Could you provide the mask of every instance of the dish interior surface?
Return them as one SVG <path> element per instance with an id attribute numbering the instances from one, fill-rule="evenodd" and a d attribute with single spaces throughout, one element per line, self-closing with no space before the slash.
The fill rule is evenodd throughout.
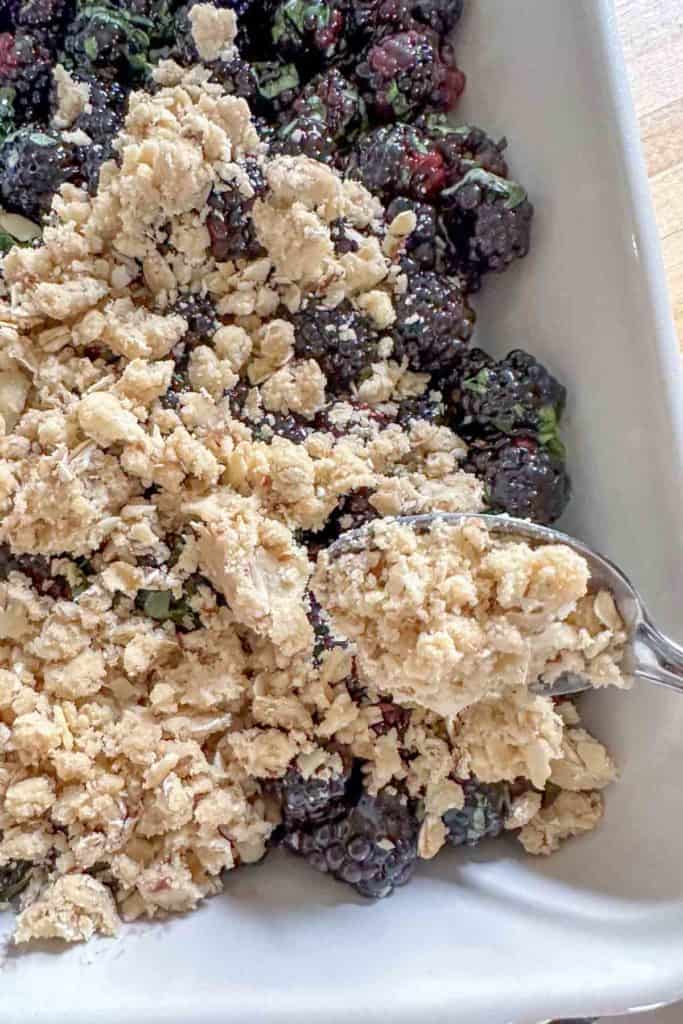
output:
<path id="1" fill-rule="evenodd" d="M 283 1024 L 295 1021 L 480 1024 L 530 1024 L 540 1018 L 613 1013 L 673 1000 L 683 994 L 683 830 L 680 825 L 680 779 L 683 774 L 683 700 L 642 684 L 626 695 L 609 692 L 586 699 L 586 724 L 616 754 L 622 782 L 608 791 L 605 821 L 597 833 L 568 845 L 549 861 L 529 861 L 508 842 L 442 857 L 386 902 L 370 905 L 293 860 L 278 856 L 228 878 L 224 893 L 187 918 L 126 928 L 118 938 L 68 950 L 4 951 L 2 969 L 4 1024 L 121 1023 Z M 634 127 L 609 26 L 608 0 L 516 0 L 472 1 L 459 30 L 457 53 L 470 81 L 456 117 L 510 137 L 510 169 L 522 176 L 537 209 L 532 253 L 501 279 L 488 279 L 479 305 L 478 340 L 498 356 L 519 345 L 537 355 L 569 388 L 566 428 L 575 496 L 561 525 L 620 563 L 640 589 L 660 625 L 682 639 L 675 612 L 683 606 L 683 551 L 680 524 L 683 501 L 683 446 L 680 415 L 683 393 L 644 175 L 629 134 Z M 12 916 L 6 915 L 0 937 L 8 936 Z"/>

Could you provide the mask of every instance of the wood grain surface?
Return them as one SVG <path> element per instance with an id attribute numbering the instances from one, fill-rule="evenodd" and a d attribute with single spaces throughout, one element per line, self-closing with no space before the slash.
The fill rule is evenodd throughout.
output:
<path id="1" fill-rule="evenodd" d="M 683 352 L 683 0 L 616 0 L 617 16 L 643 142 L 669 283 L 673 312 Z"/>

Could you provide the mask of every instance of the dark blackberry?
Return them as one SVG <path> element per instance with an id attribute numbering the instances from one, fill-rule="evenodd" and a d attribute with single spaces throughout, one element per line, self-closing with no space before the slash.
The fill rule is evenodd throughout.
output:
<path id="1" fill-rule="evenodd" d="M 6 89 L 0 89 L 0 145 L 6 137 L 14 131 L 16 127 L 12 90 Z"/>
<path id="2" fill-rule="evenodd" d="M 81 70 L 89 70 L 100 77 L 118 81 L 141 80 L 146 67 L 151 43 L 151 23 L 149 19 L 105 4 L 94 3 L 83 5 L 68 27 L 64 43 L 64 60 L 68 66 Z"/>
<path id="3" fill-rule="evenodd" d="M 347 794 L 351 777 L 349 769 L 338 775 L 334 775 L 329 778 L 313 776 L 306 779 L 297 768 L 289 768 L 284 777 L 273 783 L 272 788 L 280 801 L 283 826 L 288 831 L 313 827 L 337 820 L 348 811 Z"/>
<path id="4" fill-rule="evenodd" d="M 394 358 L 399 360 L 406 357 L 412 370 L 429 373 L 442 372 L 455 363 L 461 350 L 471 337 L 475 319 L 474 311 L 468 306 L 462 290 L 455 281 L 433 272 L 409 268 L 407 290 L 395 299 L 396 322 L 393 329 L 394 345 Z"/>
<path id="5" fill-rule="evenodd" d="M 98 79 L 91 75 L 75 76 L 88 84 L 90 93 L 89 100 L 90 110 L 79 115 L 72 127 L 76 130 L 83 130 L 90 138 L 93 143 L 78 148 L 78 156 L 89 192 L 95 195 L 99 178 L 99 174 L 102 163 L 115 157 L 113 142 L 123 123 L 127 98 L 127 92 L 117 82 Z"/>
<path id="6" fill-rule="evenodd" d="M 245 405 L 250 389 L 246 382 L 240 381 L 229 393 L 230 414 L 234 418 L 248 426 L 256 440 L 269 442 L 275 437 L 281 437 L 295 444 L 303 444 L 309 433 L 309 426 L 304 419 L 294 414 L 283 414 L 268 412 L 262 412 L 259 419 L 255 420 L 246 414 Z"/>
<path id="7" fill-rule="evenodd" d="M 80 169 L 76 160 L 74 147 L 62 140 L 58 133 L 50 130 L 38 131 L 29 125 L 9 135 L 0 146 L 0 197 L 6 208 L 34 220 L 49 209 L 54 194 L 64 182 L 75 180 L 80 176 Z"/>
<path id="8" fill-rule="evenodd" d="M 16 25 L 21 28 L 40 37 L 44 45 L 54 51 L 60 46 L 63 39 L 64 27 L 68 18 L 72 16 L 73 8 L 73 0 L 22 0 L 18 7 L 16 18 Z"/>
<path id="9" fill-rule="evenodd" d="M 31 862 L 20 860 L 12 860 L 0 867 L 0 903 L 8 902 L 21 893 L 24 888 L 28 885 L 33 867 Z"/>
<path id="10" fill-rule="evenodd" d="M 483 784 L 473 778 L 462 783 L 465 796 L 464 807 L 459 810 L 451 809 L 444 814 L 443 820 L 448 830 L 448 841 L 454 846 L 476 846 L 482 839 L 499 837 L 504 829 L 504 822 L 510 806 L 510 795 L 508 786 L 504 783 Z"/>
<path id="11" fill-rule="evenodd" d="M 339 147 L 329 133 L 323 121 L 313 116 L 298 115 L 280 127 L 274 136 L 270 145 L 270 154 L 295 156 L 302 155 L 330 165 L 337 165 L 339 155 Z"/>
<path id="12" fill-rule="evenodd" d="M 369 111 L 378 119 L 384 121 L 409 120 L 426 109 L 451 110 L 465 87 L 465 75 L 456 67 L 450 46 L 440 44 L 438 37 L 433 32 L 412 30 L 394 34 L 381 39 L 370 47 L 365 58 L 356 68 L 356 76 Z"/>
<path id="13" fill-rule="evenodd" d="M 137 19 L 140 26 L 145 28 L 149 36 L 151 48 L 156 49 L 170 45 L 175 39 L 175 12 L 178 5 L 177 0 L 105 0 L 105 5 L 115 8 L 132 17 Z"/>
<path id="14" fill-rule="evenodd" d="M 51 560 L 42 556 L 30 555 L 14 555 L 7 544 L 0 544 L 0 580 L 6 580 L 10 572 L 19 572 L 28 578 L 35 589 L 39 594 L 51 597 L 55 600 L 65 599 L 70 600 L 72 596 L 70 587 L 65 577 L 51 575 Z"/>
<path id="15" fill-rule="evenodd" d="M 410 260 L 422 269 L 431 270 L 442 267 L 445 242 L 440 230 L 436 210 L 433 206 L 402 197 L 398 197 L 389 204 L 386 213 L 386 221 L 390 224 L 397 215 L 406 211 L 414 212 L 416 219 L 416 227 L 406 239 L 404 249 Z"/>
<path id="16" fill-rule="evenodd" d="M 293 110 L 297 116 L 305 116 L 319 119 L 324 125 L 331 138 L 338 142 L 342 141 L 350 143 L 367 125 L 365 105 L 356 87 L 334 67 L 311 81 L 293 103 Z"/>
<path id="17" fill-rule="evenodd" d="M 347 52 L 353 25 L 350 9 L 349 0 L 281 0 L 276 6 L 272 24 L 271 35 L 275 49 L 296 62 L 300 68 L 313 69 L 344 56 Z"/>
<path id="18" fill-rule="evenodd" d="M 558 424 L 566 399 L 566 389 L 531 355 L 521 350 L 515 350 L 500 362 L 484 361 L 476 372 L 461 378 L 458 385 L 450 394 L 456 430 L 466 436 L 476 436 L 488 430 L 507 434 L 523 429 L 533 433 L 543 445 L 562 453 L 558 433 Z"/>
<path id="19" fill-rule="evenodd" d="M 345 495 L 340 501 L 340 505 L 333 513 L 328 522 L 327 526 L 332 528 L 334 535 L 334 539 L 343 533 L 357 529 L 378 518 L 380 514 L 370 502 L 373 492 L 371 488 L 360 488 Z"/>
<path id="20" fill-rule="evenodd" d="M 252 195 L 247 197 L 236 183 L 228 183 L 220 190 L 214 189 L 208 200 L 209 211 L 206 223 L 210 235 L 212 256 L 219 262 L 238 259 L 254 259 L 263 254 L 263 249 L 256 237 L 255 229 L 251 217 L 251 213 L 255 200 L 266 192 L 266 184 L 260 164 L 256 159 L 247 157 L 240 166 L 248 179 Z"/>
<path id="21" fill-rule="evenodd" d="M 355 310 L 346 299 L 333 309 L 312 302 L 292 318 L 295 330 L 295 351 L 300 358 L 311 358 L 317 361 L 326 377 L 328 392 L 339 395 L 349 391 L 352 385 L 377 357 L 377 336 L 367 319 Z"/>
<path id="22" fill-rule="evenodd" d="M 427 26 L 442 37 L 448 35 L 460 18 L 464 7 L 464 0 L 353 0 L 356 25 L 368 36 L 382 35 L 386 30 L 395 31 Z"/>
<path id="23" fill-rule="evenodd" d="M 373 706 L 381 713 L 381 721 L 375 723 L 370 727 L 376 736 L 383 736 L 395 728 L 399 739 L 403 739 L 406 729 L 410 723 L 411 713 L 410 709 L 401 706 L 395 703 L 390 699 L 386 699 Z"/>
<path id="24" fill-rule="evenodd" d="M 508 176 L 508 168 L 504 155 L 508 140 L 504 138 L 497 142 L 476 126 L 468 125 L 454 126 L 446 114 L 430 113 L 417 118 L 416 125 L 427 140 L 442 155 L 447 166 L 449 185 L 458 182 L 470 169 L 478 167 L 504 178 Z"/>
<path id="25" fill-rule="evenodd" d="M 201 344 L 211 344 L 213 335 L 221 324 L 214 304 L 209 296 L 192 293 L 185 293 L 179 297 L 168 312 L 183 317 L 187 323 L 187 330 L 179 344 L 190 350 Z"/>
<path id="26" fill-rule="evenodd" d="M 227 59 L 220 59 L 208 65 L 211 71 L 211 81 L 220 84 L 226 93 L 246 100 L 250 105 L 254 104 L 258 93 L 257 77 L 252 66 L 236 53 Z"/>
<path id="27" fill-rule="evenodd" d="M 387 203 L 397 196 L 403 196 L 421 201 L 428 200 L 437 195 L 448 184 L 448 168 L 442 154 L 421 130 L 412 125 L 399 123 L 379 128 L 361 138 L 352 152 L 349 164 L 349 175 L 357 178 L 373 193 Z"/>
<path id="28" fill-rule="evenodd" d="M 271 120 L 279 117 L 291 107 L 298 94 L 300 87 L 300 79 L 298 71 L 294 64 L 274 61 L 257 61 L 252 65 L 257 85 L 257 94 L 255 106 L 255 112 Z"/>
<path id="29" fill-rule="evenodd" d="M 440 392 L 429 391 L 423 395 L 413 398 L 405 399 L 399 403 L 396 422 L 404 428 L 408 428 L 412 422 L 419 420 L 428 422 L 438 426 L 445 425 L 447 420 L 445 404 Z"/>
<path id="30" fill-rule="evenodd" d="M 503 272 L 515 258 L 526 256 L 529 248 L 533 209 L 523 188 L 514 182 L 476 168 L 469 171 L 461 181 L 442 194 L 444 223 L 453 255 L 454 269 L 467 280 L 470 290 L 475 290 L 479 287 L 482 275 L 488 272 Z"/>
<path id="31" fill-rule="evenodd" d="M 14 37 L 8 33 L 0 35 L 0 89 L 7 100 L 11 99 L 13 110 L 13 119 L 17 126 L 29 121 L 37 125 L 46 121 L 49 111 L 52 76 L 52 58 L 49 51 L 38 38 L 19 29 Z"/>
<path id="32" fill-rule="evenodd" d="M 412 805 L 406 797 L 385 789 L 374 797 L 367 793 L 362 794 L 357 804 L 342 819 L 307 830 L 294 830 L 286 833 L 284 841 L 287 847 L 304 858 L 310 866 L 352 886 L 361 894 L 369 898 L 382 898 L 390 895 L 395 888 L 406 883 L 412 875 L 417 861 L 417 840 L 418 826 Z"/>
<path id="33" fill-rule="evenodd" d="M 516 436 L 497 435 L 492 438 L 482 438 L 472 442 L 468 452 L 467 467 L 483 480 L 485 486 L 487 504 L 495 512 L 505 512 L 514 517 L 527 518 L 542 524 L 550 524 L 559 518 L 568 502 L 571 489 L 563 458 L 558 454 L 543 447 L 532 434 L 520 434 Z"/>

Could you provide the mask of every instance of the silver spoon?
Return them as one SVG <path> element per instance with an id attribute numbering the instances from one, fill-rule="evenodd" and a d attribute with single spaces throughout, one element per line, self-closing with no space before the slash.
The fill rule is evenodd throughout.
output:
<path id="1" fill-rule="evenodd" d="M 683 692 L 683 648 L 660 632 L 653 624 L 640 596 L 624 573 L 605 557 L 593 551 L 581 542 L 559 531 L 527 521 L 501 515 L 465 513 L 431 513 L 420 515 L 396 517 L 393 521 L 426 530 L 435 520 L 456 523 L 468 519 L 484 520 L 490 532 L 535 544 L 548 543 L 566 545 L 583 557 L 588 564 L 592 583 L 596 589 L 604 589 L 610 592 L 621 615 L 628 638 L 623 663 L 624 673 Z M 581 676 L 565 674 L 549 686 L 540 681 L 529 688 L 533 691 L 548 696 L 569 696 L 590 689 L 591 683 Z M 346 552 L 361 551 L 371 540 L 373 523 L 341 535 L 327 550 L 333 559 Z"/>

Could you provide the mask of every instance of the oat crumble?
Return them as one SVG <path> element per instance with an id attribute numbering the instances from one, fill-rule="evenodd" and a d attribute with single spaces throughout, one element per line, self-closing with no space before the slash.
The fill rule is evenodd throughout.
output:
<path id="1" fill-rule="evenodd" d="M 465 779 L 525 781 L 505 820 L 530 853 L 550 853 L 564 837 L 593 828 L 600 816 L 600 789 L 616 776 L 605 748 L 547 699 L 526 694 L 529 680 L 567 670 L 587 672 L 597 685 L 622 683 L 617 660 L 623 629 L 608 594 L 589 595 L 585 565 L 561 548 L 538 551 L 494 542 L 480 526 L 434 529 L 429 543 L 390 523 L 379 527 L 365 559 L 312 562 L 301 535 L 322 533 L 346 496 L 362 494 L 371 515 L 390 516 L 436 510 L 478 513 L 486 507 L 483 482 L 462 468 L 469 448 L 449 427 L 419 419 L 387 423 L 382 411 L 424 396 L 430 379 L 381 336 L 371 370 L 354 391 L 355 404 L 334 398 L 319 362 L 299 355 L 290 316 L 317 302 L 332 310 L 346 302 L 382 335 L 396 323 L 396 303 L 408 286 L 398 261 L 416 224 L 414 213 L 401 212 L 386 226 L 383 205 L 364 186 L 305 156 L 267 156 L 245 100 L 225 93 L 204 68 L 185 69 L 170 59 L 156 69 L 156 92 L 133 92 L 113 159 L 103 164 L 96 195 L 64 183 L 39 246 L 12 249 L 2 261 L 7 295 L 0 305 L 0 541 L 9 561 L 0 596 L 0 868 L 25 861 L 37 866 L 17 914 L 15 942 L 54 937 L 71 942 L 115 933 L 121 921 L 187 911 L 221 888 L 220 873 L 261 859 L 281 814 L 273 787 L 292 770 L 324 787 L 344 771 L 345 757 L 361 762 L 366 793 L 398 802 L 398 789 L 420 808 L 418 855 L 432 858 L 448 839 L 445 814 L 466 808 Z M 257 258 L 215 259 L 208 226 L 210 195 L 236 189 L 250 207 Z M 200 3 L 189 12 L 196 50 L 208 62 L 232 55 L 236 29 L 233 13 Z M 59 103 L 55 123 L 69 128 L 89 106 L 89 92 L 63 69 L 56 74 Z M 190 351 L 182 349 L 193 329 L 186 297 L 212 303 L 220 319 Z M 315 628 L 313 590 L 348 642 Z M 280 418 L 300 417 L 310 428 L 301 444 L 279 434 Z M 257 195 L 245 169 L 247 159 L 260 168 L 265 188 Z M 334 243 L 339 221 L 352 243 L 346 252 Z M 239 417 L 232 400 L 239 386 L 246 392 Z M 37 564 L 46 567 L 39 587 L 31 575 Z M 548 782 L 561 791 L 550 800 L 543 792 Z M 186 375 L 173 390 L 184 355 Z"/>

